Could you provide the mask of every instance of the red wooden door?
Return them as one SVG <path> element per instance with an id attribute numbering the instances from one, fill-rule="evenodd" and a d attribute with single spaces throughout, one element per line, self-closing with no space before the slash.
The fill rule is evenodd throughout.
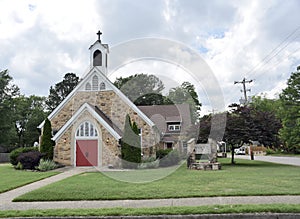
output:
<path id="1" fill-rule="evenodd" d="M 98 166 L 98 140 L 76 140 L 76 166 Z"/>

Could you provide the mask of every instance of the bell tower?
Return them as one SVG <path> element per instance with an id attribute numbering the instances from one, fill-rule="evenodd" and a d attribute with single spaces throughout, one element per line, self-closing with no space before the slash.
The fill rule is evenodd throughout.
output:
<path id="1" fill-rule="evenodd" d="M 108 57 L 109 49 L 108 44 L 102 44 L 101 40 L 101 36 L 102 34 L 100 30 L 96 33 L 98 36 L 98 38 L 94 44 L 93 44 L 89 47 L 90 53 L 90 68 L 93 68 L 94 66 L 98 67 L 101 72 L 105 75 L 107 75 L 107 71 Z"/>

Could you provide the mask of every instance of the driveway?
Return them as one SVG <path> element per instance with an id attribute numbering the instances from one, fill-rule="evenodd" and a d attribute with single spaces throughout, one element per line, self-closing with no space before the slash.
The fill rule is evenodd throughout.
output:
<path id="1" fill-rule="evenodd" d="M 289 165 L 300 166 L 300 157 L 281 156 L 255 156 L 254 158 L 255 160 L 269 162 L 281 164 L 285 164 Z M 248 155 L 235 155 L 235 158 L 243 159 L 247 159 L 250 160 L 250 156 Z"/>

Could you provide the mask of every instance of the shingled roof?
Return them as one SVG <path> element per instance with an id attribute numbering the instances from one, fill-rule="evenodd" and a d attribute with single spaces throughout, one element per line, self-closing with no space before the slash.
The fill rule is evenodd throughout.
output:
<path id="1" fill-rule="evenodd" d="M 181 123 L 181 130 L 186 130 L 191 124 L 191 120 L 190 109 L 188 104 L 177 104 L 173 105 L 160 105 L 142 106 L 138 106 L 139 109 L 148 117 L 153 121 L 161 132 L 166 133 L 167 131 L 167 123 Z"/>

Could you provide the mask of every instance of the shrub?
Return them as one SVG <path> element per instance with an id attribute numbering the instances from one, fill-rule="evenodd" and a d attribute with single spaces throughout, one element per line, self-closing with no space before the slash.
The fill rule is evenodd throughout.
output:
<path id="1" fill-rule="evenodd" d="M 126 168 L 133 169 L 137 168 L 139 163 L 141 163 L 141 144 L 140 140 L 139 131 L 136 123 L 135 122 L 131 123 L 131 120 L 129 115 L 127 115 L 126 118 L 125 122 L 124 133 L 121 143 L 121 150 L 122 164 L 123 168 Z"/>
<path id="2" fill-rule="evenodd" d="M 14 150 L 10 153 L 10 163 L 15 166 L 19 163 L 18 162 L 17 159 L 20 154 L 32 151 L 36 151 L 39 149 L 36 147 L 22 147 L 18 148 Z"/>
<path id="3" fill-rule="evenodd" d="M 159 159 L 155 159 L 154 157 L 148 157 L 150 158 L 143 159 L 141 164 L 139 164 L 138 168 L 141 169 L 149 169 L 158 168 L 159 166 Z"/>
<path id="4" fill-rule="evenodd" d="M 25 169 L 30 169 L 32 170 L 39 165 L 40 159 L 42 158 L 42 154 L 38 151 L 29 151 L 31 152 L 22 153 L 18 156 L 17 161 L 20 162 L 24 170 Z"/>
<path id="5" fill-rule="evenodd" d="M 22 164 L 19 162 L 18 163 L 15 167 L 15 169 L 20 170 L 24 169 L 23 168 Z"/>
<path id="6" fill-rule="evenodd" d="M 52 142 L 52 131 L 51 124 L 48 118 L 46 118 L 43 129 L 43 134 L 41 140 L 40 151 L 43 153 L 45 153 L 45 158 L 49 159 L 53 159 L 53 147 L 55 144 L 53 140 Z"/>
<path id="7" fill-rule="evenodd" d="M 45 159 L 47 160 L 41 159 L 39 163 L 39 166 L 37 168 L 38 170 L 43 171 L 47 171 L 52 170 L 58 168 L 58 166 L 53 160 Z"/>
<path id="8" fill-rule="evenodd" d="M 169 155 L 164 156 L 160 161 L 159 163 L 161 167 L 165 167 L 172 166 L 178 164 L 180 160 L 180 156 L 178 151 L 176 150 L 172 150 L 172 151 L 167 154 Z"/>
<path id="9" fill-rule="evenodd" d="M 171 149 L 159 149 L 161 150 L 157 150 L 156 153 L 156 157 L 157 159 L 161 159 L 165 157 L 167 155 L 173 150 Z"/>
<path id="10" fill-rule="evenodd" d="M 266 150 L 266 154 L 269 155 L 277 153 L 275 152 L 277 151 L 272 150 L 274 149 L 268 148 Z"/>

